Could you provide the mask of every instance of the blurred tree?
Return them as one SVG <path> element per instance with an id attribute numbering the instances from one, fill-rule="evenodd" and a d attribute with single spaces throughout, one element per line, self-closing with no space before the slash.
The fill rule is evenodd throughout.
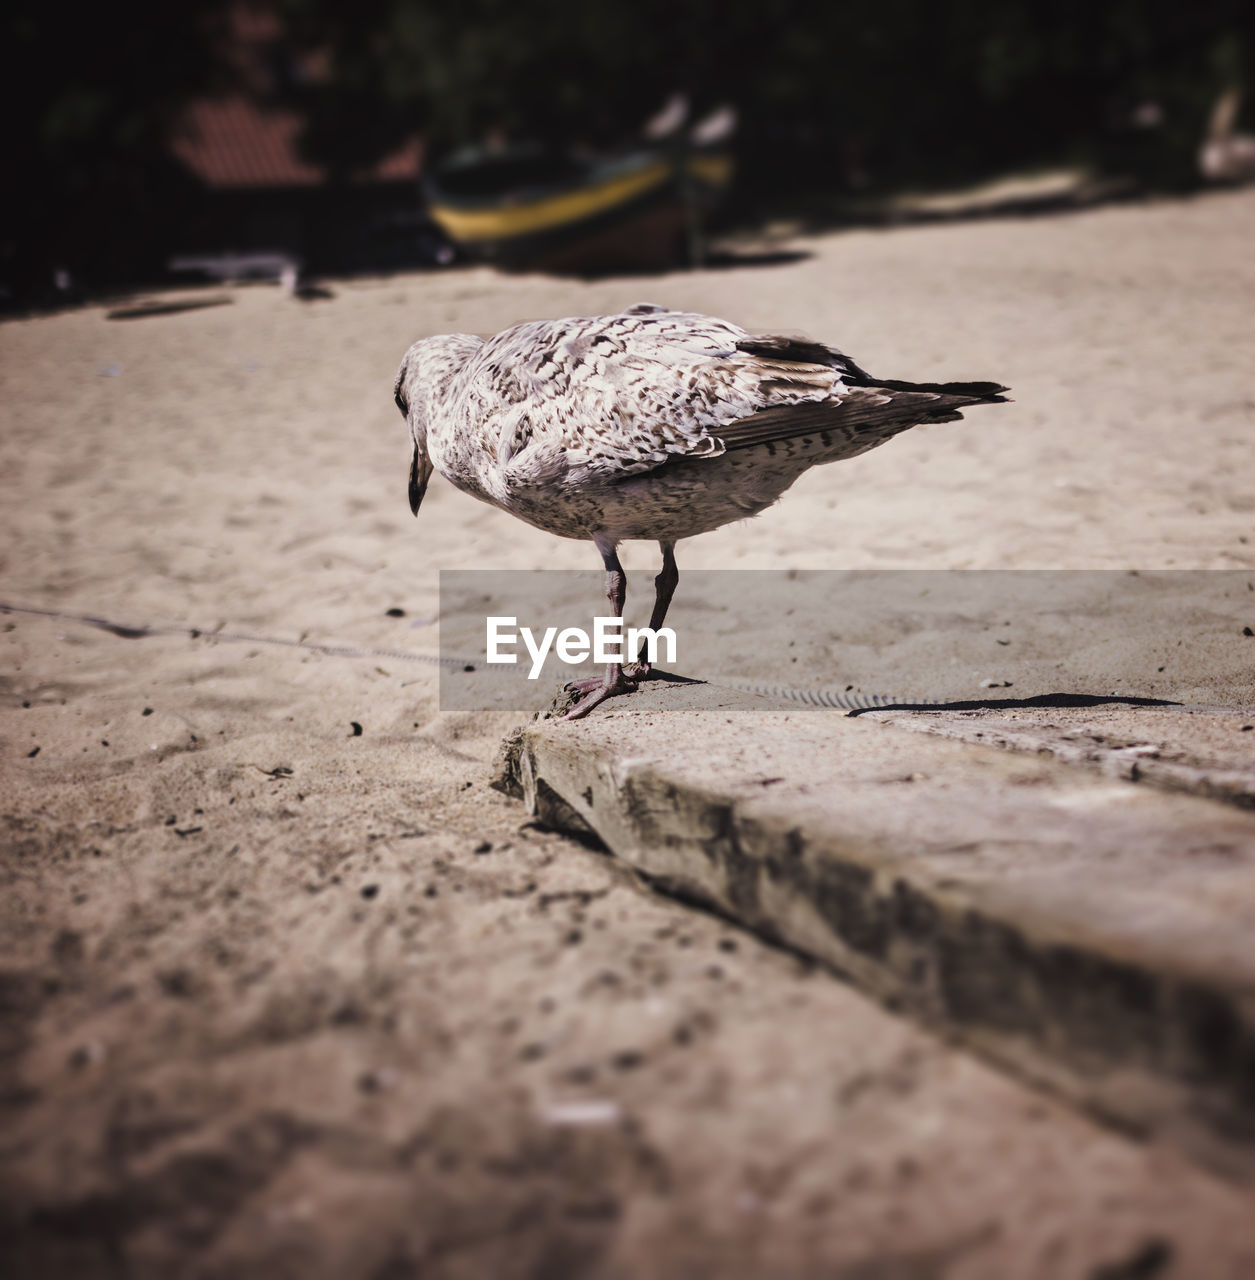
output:
<path id="1" fill-rule="evenodd" d="M 180 106 L 215 81 L 226 7 L 222 0 L 137 1 L 124 6 L 56 4 L 45 0 L 9 0 L 0 19 L 0 100 L 6 127 L 0 132 L 0 162 L 8 195 L 0 207 L 0 279 L 22 299 L 50 291 L 54 270 L 68 271 L 79 282 L 100 285 L 130 279 L 151 271 L 162 225 L 178 215 L 179 201 L 189 193 L 167 150 L 168 132 Z"/>
<path id="2" fill-rule="evenodd" d="M 280 14 L 296 54 L 270 87 L 271 97 L 305 113 L 305 154 L 344 181 L 422 130 L 432 151 L 499 138 L 607 148 L 628 141 L 672 92 L 686 92 L 698 112 L 725 101 L 740 108 L 743 189 L 766 205 L 785 194 L 824 194 L 849 186 L 936 182 L 1064 158 L 1097 162 L 1165 186 L 1191 181 L 1207 115 L 1219 92 L 1251 75 L 1253 5 L 1247 0 L 1056 0 L 1048 6 L 1024 0 L 667 0 L 561 5 L 497 0 L 141 0 L 124 7 L 10 0 L 0 21 L 0 93 L 6 113 L 0 148 L 10 197 L 0 207 L 0 279 L 20 291 L 47 281 L 59 265 L 98 285 L 152 272 L 167 241 L 162 228 L 177 222 L 195 194 L 170 159 L 166 140 L 181 106 L 229 71 L 223 36 L 239 3 Z"/>
<path id="3" fill-rule="evenodd" d="M 838 0 L 822 5 L 796 0 L 639 0 L 632 4 L 549 5 L 500 0 L 279 0 L 297 40 L 330 54 L 331 74 L 301 94 L 311 122 L 305 140 L 310 156 L 347 170 L 376 158 L 418 126 L 438 148 L 502 137 L 603 145 L 627 138 L 672 90 L 686 91 L 698 107 L 728 100 L 741 107 L 744 152 L 751 178 L 759 187 L 825 190 L 870 176 L 882 183 L 964 176 L 988 166 L 1031 163 L 1068 156 L 1141 169 L 1164 182 L 1188 175 L 1210 101 L 1250 60 L 1252 7 L 1247 0 L 1108 0 L 1057 0 L 1049 7 L 1023 0 Z"/>

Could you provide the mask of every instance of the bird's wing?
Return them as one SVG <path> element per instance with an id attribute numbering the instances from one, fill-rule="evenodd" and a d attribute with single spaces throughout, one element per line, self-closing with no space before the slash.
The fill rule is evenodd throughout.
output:
<path id="1" fill-rule="evenodd" d="M 932 384 L 876 379 L 839 351 L 805 339 L 761 335 L 738 343 L 739 349 L 767 361 L 809 367 L 820 363 L 836 370 L 841 378 L 833 393 L 822 399 L 792 404 L 771 404 L 716 430 L 726 450 L 739 449 L 799 438 L 816 437 L 831 461 L 840 456 L 839 445 L 846 444 L 850 456 L 860 453 L 895 434 L 917 424 L 960 420 L 962 408 L 975 404 L 1000 402 L 1006 387 L 988 382 Z"/>
<path id="2" fill-rule="evenodd" d="M 790 440 L 816 438 L 830 461 L 843 455 L 837 445 L 847 445 L 845 456 L 853 456 L 906 429 L 919 424 L 961 420 L 962 409 L 974 404 L 1003 402 L 1003 387 L 990 383 L 936 385 L 900 383 L 893 385 L 849 386 L 840 397 L 817 403 L 765 408 L 718 430 L 726 451 Z"/>
<path id="3" fill-rule="evenodd" d="M 724 453 L 738 424 L 767 411 L 833 403 L 845 393 L 844 376 L 863 373 L 838 351 L 799 339 L 753 338 L 737 325 L 707 316 L 639 305 L 618 315 L 524 324 L 496 336 L 479 351 L 462 384 L 464 430 L 477 430 L 503 482 L 509 487 L 622 478 L 650 471 L 671 459 L 711 457 Z"/>

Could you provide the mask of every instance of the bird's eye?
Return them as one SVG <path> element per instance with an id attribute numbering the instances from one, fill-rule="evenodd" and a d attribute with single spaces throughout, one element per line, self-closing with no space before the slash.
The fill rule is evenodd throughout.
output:
<path id="1" fill-rule="evenodd" d="M 403 416 L 408 416 L 408 406 L 401 394 L 398 391 L 394 396 L 395 403 Z"/>

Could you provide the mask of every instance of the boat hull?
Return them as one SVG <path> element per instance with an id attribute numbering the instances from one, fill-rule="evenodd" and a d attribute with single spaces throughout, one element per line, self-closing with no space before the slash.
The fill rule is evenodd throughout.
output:
<path id="1" fill-rule="evenodd" d="M 681 155 L 641 153 L 601 166 L 592 166 L 562 182 L 541 185 L 513 184 L 494 191 L 465 194 L 457 188 L 471 186 L 496 160 L 485 160 L 483 170 L 477 174 L 474 158 L 437 173 L 428 184 L 429 213 L 467 256 L 509 269 L 563 272 L 662 268 L 699 256 L 700 226 L 732 180 L 732 159 L 726 152 L 691 152 Z"/>

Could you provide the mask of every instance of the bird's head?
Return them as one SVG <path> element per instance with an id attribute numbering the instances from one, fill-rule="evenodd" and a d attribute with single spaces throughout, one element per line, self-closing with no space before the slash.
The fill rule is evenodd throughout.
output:
<path id="1" fill-rule="evenodd" d="M 433 470 L 428 436 L 433 414 L 439 410 L 451 391 L 451 384 L 473 350 L 483 341 L 474 336 L 457 334 L 422 339 L 411 346 L 402 361 L 394 382 L 394 399 L 409 428 L 413 449 L 409 480 L 409 503 L 412 512 L 417 515 Z"/>

